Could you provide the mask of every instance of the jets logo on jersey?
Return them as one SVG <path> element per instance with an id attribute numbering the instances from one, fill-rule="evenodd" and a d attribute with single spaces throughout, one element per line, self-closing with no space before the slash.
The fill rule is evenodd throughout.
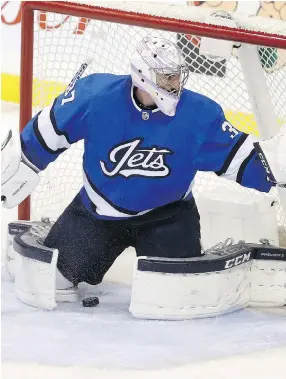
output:
<path id="1" fill-rule="evenodd" d="M 144 141 L 141 139 L 137 139 L 115 146 L 109 153 L 109 158 L 113 165 L 111 169 L 108 168 L 106 162 L 100 161 L 101 168 L 105 175 L 112 177 L 119 175 L 126 177 L 134 176 L 153 177 L 153 178 L 160 177 L 167 177 L 170 173 L 170 168 L 166 163 L 166 156 L 174 153 L 171 150 L 154 146 L 150 148 L 139 149 L 140 144 Z"/>

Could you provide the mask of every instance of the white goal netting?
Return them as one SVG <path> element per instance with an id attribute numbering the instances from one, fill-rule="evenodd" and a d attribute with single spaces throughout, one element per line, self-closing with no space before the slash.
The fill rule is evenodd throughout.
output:
<path id="1" fill-rule="evenodd" d="M 181 48 L 190 68 L 190 76 L 186 87 L 212 98 L 222 106 L 230 122 L 240 130 L 259 136 L 259 128 L 255 120 L 242 68 L 235 48 L 231 58 L 215 61 L 199 54 L 199 47 L 201 39 L 199 35 L 171 32 L 164 30 L 140 27 L 50 12 L 34 11 L 34 48 L 33 71 L 34 78 L 33 99 L 33 114 L 52 101 L 54 97 L 63 91 L 81 64 L 90 56 L 93 60 L 84 75 L 99 72 L 122 74 L 129 74 L 129 61 L 139 40 L 146 35 L 161 36 L 167 38 L 175 43 Z M 82 160 L 82 144 L 78 143 L 60 156 L 56 162 L 50 165 L 42 175 L 42 182 L 32 196 L 31 219 L 38 219 L 43 216 L 49 216 L 53 219 L 58 217 L 82 186 L 81 164 Z M 277 124 L 282 126 L 286 119 L 286 51 L 280 48 L 257 46 Z M 274 190 L 268 195 L 260 194 L 253 190 L 245 189 L 236 184 L 217 177 L 210 173 L 197 173 L 194 195 L 201 193 L 212 196 L 223 193 L 234 201 L 240 201 L 241 197 L 273 196 L 277 201 L 277 221 L 282 231 L 286 229 L 286 221 Z M 201 22 L 209 16 L 209 12 L 185 6 L 149 5 L 136 4 L 136 11 L 178 19 L 188 19 Z M 249 30 L 285 35 L 285 23 L 277 21 L 239 15 L 238 25 Z M 115 4 L 123 9 L 133 9 L 130 4 Z"/>

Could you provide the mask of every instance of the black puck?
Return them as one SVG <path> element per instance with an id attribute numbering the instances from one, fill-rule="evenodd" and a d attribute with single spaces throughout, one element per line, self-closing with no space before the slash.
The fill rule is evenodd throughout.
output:
<path id="1" fill-rule="evenodd" d="M 98 305 L 99 304 L 99 300 L 98 297 L 94 296 L 95 297 L 89 297 L 82 300 L 82 303 L 83 307 L 94 307 Z"/>

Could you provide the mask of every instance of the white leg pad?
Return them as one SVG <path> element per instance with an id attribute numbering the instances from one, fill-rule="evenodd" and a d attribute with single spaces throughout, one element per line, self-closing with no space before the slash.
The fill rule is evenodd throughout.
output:
<path id="1" fill-rule="evenodd" d="M 31 306 L 48 310 L 52 310 L 56 308 L 55 291 L 56 293 L 56 271 L 57 267 L 58 251 L 57 249 L 53 249 L 52 259 L 50 263 L 43 262 L 35 259 L 28 258 L 19 254 L 17 261 L 15 280 L 15 293 L 19 300 Z"/>
<path id="2" fill-rule="evenodd" d="M 178 320 L 207 317 L 211 317 L 235 311 L 246 307 L 250 298 L 249 275 L 250 271 L 250 262 L 221 272 L 190 274 L 182 274 L 162 273 L 146 271 L 136 271 L 133 283 L 130 310 L 133 316 L 138 318 Z"/>
<path id="3" fill-rule="evenodd" d="M 10 276 L 13 281 L 15 280 L 15 272 L 17 265 L 17 260 L 19 256 L 19 255 L 15 250 L 13 246 L 14 236 L 30 229 L 31 225 L 31 222 L 27 221 L 16 221 L 18 222 L 13 222 L 9 223 L 7 231 L 7 236 L 5 254 L 5 265 Z"/>
<path id="4" fill-rule="evenodd" d="M 78 291 L 76 287 L 63 276 L 57 268 L 58 250 L 49 248 L 43 245 L 42 241 L 50 229 L 52 225 L 49 220 L 43 220 L 39 222 L 18 221 L 8 224 L 8 232 L 6 262 L 7 269 L 11 276 L 15 281 L 15 291 L 16 295 L 22 302 L 35 307 L 51 310 L 56 308 L 56 302 L 74 302 L 78 301 Z"/>
<path id="5" fill-rule="evenodd" d="M 286 305 L 286 261 L 253 260 L 251 268 L 251 289 L 250 300 L 249 307 L 277 307 Z"/>
<path id="6" fill-rule="evenodd" d="M 269 246 L 253 244 L 238 244 L 224 247 L 220 250 L 208 253 L 201 257 L 186 259 L 171 259 L 140 257 L 135 270 L 131 296 L 130 311 L 134 317 L 149 319 L 159 319 L 178 320 L 217 316 L 247 307 L 277 307 L 286 305 L 286 249 Z"/>

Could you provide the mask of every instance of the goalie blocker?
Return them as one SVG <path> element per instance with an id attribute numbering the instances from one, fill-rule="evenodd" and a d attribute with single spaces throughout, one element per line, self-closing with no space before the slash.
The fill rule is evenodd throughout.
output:
<path id="1" fill-rule="evenodd" d="M 203 256 L 189 259 L 171 259 L 139 257 L 134 273 L 130 311 L 136 318 L 178 320 L 215 316 L 235 311 L 247 307 L 261 307 L 284 306 L 286 302 L 286 249 L 280 248 L 265 244 L 250 244 L 242 243 L 231 245 L 224 243 L 212 250 L 208 250 Z M 18 222 L 9 224 L 10 244 L 13 244 L 18 263 L 15 272 L 15 291 L 18 298 L 27 304 L 37 307 L 51 310 L 56 308 L 58 289 L 58 278 L 59 272 L 56 268 L 58 251 L 44 246 L 37 230 L 44 228 L 49 231 L 50 222 L 36 222 L 23 225 Z M 75 301 L 77 297 L 73 296 L 63 301 Z"/>

